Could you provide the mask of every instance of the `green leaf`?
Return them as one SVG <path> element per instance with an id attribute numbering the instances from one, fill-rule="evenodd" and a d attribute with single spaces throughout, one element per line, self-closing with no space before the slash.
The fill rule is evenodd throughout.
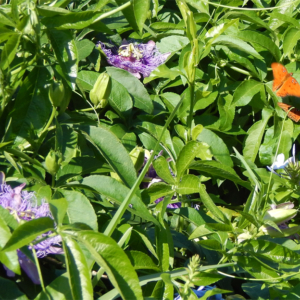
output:
<path id="1" fill-rule="evenodd" d="M 168 162 L 164 156 L 160 156 L 155 160 L 153 160 L 153 166 L 158 176 L 166 182 L 171 184 L 175 184 L 175 180 L 173 176 L 171 175 Z"/>
<path id="2" fill-rule="evenodd" d="M 14 23 L 14 22 L 4 11 L 0 10 L 0 22 L 1 24 L 10 26 L 14 28 L 17 27 L 16 23 Z"/>
<path id="3" fill-rule="evenodd" d="M 90 274 L 90 270 L 87 264 L 86 258 L 82 250 L 79 245 L 71 236 L 67 236 L 63 235 L 63 245 L 66 261 L 67 270 L 69 282 L 70 287 L 73 299 L 83 300 L 87 299 L 89 300 L 93 299 L 93 288 L 91 283 Z"/>
<path id="4" fill-rule="evenodd" d="M 89 40 L 85 39 L 79 41 L 75 41 L 77 50 L 78 52 L 78 61 L 79 61 L 86 58 L 88 56 L 89 56 L 95 47 L 95 44 Z"/>
<path id="5" fill-rule="evenodd" d="M 216 134 L 210 130 L 206 128 L 203 129 L 203 130 L 197 138 L 198 141 L 201 141 L 206 143 L 211 147 L 211 151 L 216 159 L 217 160 L 222 163 L 230 167 L 234 166 L 232 161 L 227 147 L 223 140 Z"/>
<path id="6" fill-rule="evenodd" d="M 111 91 L 109 95 L 108 100 L 109 103 L 112 107 L 124 120 L 129 119 L 132 112 L 132 109 L 133 105 L 132 100 L 128 92 L 124 86 L 117 81 L 113 79 L 111 79 L 112 87 L 111 86 Z"/>
<path id="7" fill-rule="evenodd" d="M 176 52 L 180 50 L 186 46 L 188 43 L 189 45 L 189 39 L 186 37 L 182 36 L 170 35 L 170 36 L 162 38 L 156 45 L 158 49 L 161 53 L 172 52 Z"/>
<path id="8" fill-rule="evenodd" d="M 142 299 L 143 297 L 141 287 L 139 283 L 138 277 L 129 259 L 125 253 L 117 244 L 113 239 L 101 233 L 97 233 L 90 231 L 79 232 L 78 236 L 90 252 L 99 266 L 103 267 L 110 281 L 119 292 L 123 299 Z M 78 299 L 75 296 L 74 299 Z"/>
<path id="9" fill-rule="evenodd" d="M 187 170 L 190 164 L 201 150 L 203 145 L 200 143 L 196 141 L 190 141 L 184 146 L 180 152 L 176 162 L 177 178 L 178 180 L 182 177 L 183 173 Z"/>
<path id="10" fill-rule="evenodd" d="M 243 151 L 243 156 L 247 159 L 253 162 L 254 162 L 257 156 L 259 149 L 261 145 L 262 139 L 265 132 L 265 129 L 271 116 L 272 116 L 272 111 L 270 110 L 266 110 L 265 108 L 265 114 L 263 114 L 263 119 L 255 123 L 250 127 L 248 131 L 248 135 L 246 139 L 245 144 Z"/>
<path id="11" fill-rule="evenodd" d="M 135 107 L 139 108 L 150 114 L 152 113 L 153 109 L 153 104 L 151 99 L 147 91 L 144 86 L 137 78 L 127 71 L 125 70 L 113 67 L 107 67 L 106 70 L 109 75 L 115 80 L 125 87 L 130 95 L 133 97 L 134 104 L 134 108 Z"/>
<path id="12" fill-rule="evenodd" d="M 244 250 L 254 256 L 258 256 L 265 259 L 270 260 L 277 263 L 283 263 L 292 265 L 296 265 L 300 263 L 300 254 L 281 245 L 272 242 L 261 240 L 252 240 L 242 244 Z"/>
<path id="13" fill-rule="evenodd" d="M 4 70 L 8 68 L 8 67 L 15 57 L 19 44 L 21 36 L 22 35 L 17 34 L 13 34 L 7 41 L 4 45 L 3 50 L 2 48 L 1 55 L 0 68 Z"/>
<path id="14" fill-rule="evenodd" d="M 100 127 L 86 126 L 81 126 L 81 129 L 86 132 L 89 136 L 85 135 L 85 137 L 93 143 L 94 143 L 98 150 L 103 156 L 114 171 L 128 187 L 132 186 L 137 178 L 135 169 L 132 161 L 128 153 L 125 148 L 117 137 L 108 129 L 101 126 Z"/>
<path id="15" fill-rule="evenodd" d="M 199 189 L 198 190 L 199 182 L 200 182 L 198 177 L 194 175 L 188 174 L 189 175 L 184 175 L 179 183 L 177 189 L 176 187 L 176 192 L 183 195 L 187 195 L 195 193 L 197 193 Z"/>
<path id="16" fill-rule="evenodd" d="M 174 191 L 171 185 L 168 185 L 162 182 L 158 182 L 160 183 L 155 183 L 150 186 L 149 188 L 145 189 L 142 193 L 142 197 L 144 201 L 144 202 L 151 203 L 160 198 L 170 194 L 174 195 Z"/>
<path id="17" fill-rule="evenodd" d="M 296 28 L 292 27 L 287 30 L 284 36 L 283 45 L 283 50 L 285 55 L 290 55 L 294 52 L 294 48 L 297 44 L 299 39 L 300 39 L 300 33 L 299 28 Z M 295 19 L 287 18 L 293 20 Z M 299 24 L 298 25 L 299 27 Z"/>
<path id="18" fill-rule="evenodd" d="M 110 177 L 101 175 L 95 175 L 89 176 L 84 178 L 81 182 L 82 185 L 87 186 L 93 189 L 102 195 L 103 195 L 118 203 L 119 205 L 123 202 L 125 195 L 129 194 L 129 189 L 125 186 L 116 180 Z M 132 208 L 128 206 L 127 210 L 147 220 L 157 223 L 156 219 L 150 214 L 145 205 L 140 198 L 134 195 L 131 200 Z"/>
<path id="19" fill-rule="evenodd" d="M 59 15 L 54 16 L 56 17 L 49 17 L 43 18 L 41 22 L 49 29 L 56 28 L 60 30 L 71 29 L 83 29 L 88 27 L 92 27 L 95 31 L 94 25 L 97 24 L 96 29 L 103 32 L 108 34 L 112 34 L 112 32 L 105 24 L 98 20 L 102 13 L 97 12 L 93 11 L 81 11 L 79 12 L 71 12 L 67 14 Z"/>
<path id="20" fill-rule="evenodd" d="M 243 269 L 249 273 L 254 277 L 258 279 L 274 279 L 274 282 L 278 276 L 279 277 L 275 269 L 272 268 L 266 264 L 257 259 L 258 258 L 247 256 L 234 256 L 231 258 L 239 264 Z"/>
<path id="21" fill-rule="evenodd" d="M 0 284 L 1 294 L 0 299 L 3 300 L 28 300 L 27 296 L 21 292 L 17 284 L 13 281 L 12 280 L 1 277 L 0 278 Z"/>
<path id="22" fill-rule="evenodd" d="M 142 269 L 148 269 L 153 270 L 157 272 L 161 271 L 160 270 L 150 257 L 144 253 L 139 251 L 131 250 L 132 251 L 127 251 L 126 253 L 131 262 L 131 263 L 135 270 Z"/>
<path id="23" fill-rule="evenodd" d="M 199 191 L 201 199 L 201 200 L 205 206 L 211 213 L 213 215 L 220 221 L 223 223 L 228 223 L 228 221 L 224 214 L 222 212 L 214 203 L 210 197 L 207 193 L 203 185 L 201 184 L 199 184 Z"/>
<path id="24" fill-rule="evenodd" d="M 76 45 L 75 41 L 72 35 L 69 31 L 65 31 L 52 29 L 48 29 L 47 34 L 50 40 L 57 59 L 62 71 L 62 75 L 72 90 L 75 90 L 75 83 L 77 75 L 78 69 L 78 57 Z M 50 19 L 56 19 L 55 17 Z M 65 18 L 65 16 L 62 17 Z"/>
<path id="25" fill-rule="evenodd" d="M 281 57 L 280 51 L 277 45 L 269 38 L 267 36 L 260 33 L 256 31 L 246 30 L 242 31 L 239 31 L 236 35 L 236 37 L 245 41 L 258 44 L 264 48 L 265 48 L 272 54 L 276 61 L 280 61 L 280 57 Z M 262 57 L 258 57 L 256 58 L 260 58 Z"/>
<path id="26" fill-rule="evenodd" d="M 54 300 L 61 300 L 72 299 L 72 295 L 68 280 L 68 277 L 66 273 L 63 274 L 57 277 L 49 284 L 48 283 L 46 287 L 45 288 L 47 294 L 45 294 L 43 290 L 38 294 L 35 300 L 42 300 L 47 299 L 48 295 L 52 295 L 50 296 L 56 299 Z"/>
<path id="27" fill-rule="evenodd" d="M 204 240 L 198 241 L 198 244 L 203 247 L 209 250 L 217 251 L 221 251 L 222 249 L 222 248 L 219 242 L 215 240 L 210 239 L 208 240 Z"/>
<path id="28" fill-rule="evenodd" d="M 35 134 L 39 134 L 43 129 L 49 119 L 52 106 L 48 96 L 46 84 L 50 77 L 50 75 L 46 68 L 34 68 L 29 74 L 27 78 L 24 81 L 19 91 L 16 99 L 14 109 L 9 113 L 9 118 L 12 118 L 11 127 L 12 134 L 10 138 L 15 140 L 15 144 L 23 143 L 25 138 L 27 138 L 30 131 L 34 129 Z"/>
<path id="29" fill-rule="evenodd" d="M 93 208 L 93 207 L 87 197 L 82 194 L 82 193 L 75 191 L 73 191 L 58 189 L 59 193 L 60 191 L 66 199 L 68 203 L 67 209 L 67 213 L 69 221 L 71 224 L 76 222 L 85 224 L 92 228 L 94 230 L 98 230 L 97 217 Z"/>
<path id="30" fill-rule="evenodd" d="M 251 55 L 259 59 L 262 59 L 262 56 L 251 46 L 242 40 L 239 35 L 236 36 L 220 35 L 213 41 L 212 46 L 221 45 L 227 46 L 229 47 L 238 49 Z"/>
<path id="31" fill-rule="evenodd" d="M 38 237 L 44 233 L 49 231 L 54 230 L 54 224 L 53 220 L 49 217 L 43 217 L 31 220 L 23 224 L 19 225 L 15 230 L 8 241 L 5 246 L 0 252 L 5 252 L 15 250 L 24 246 L 30 243 Z"/>
<path id="32" fill-rule="evenodd" d="M 80 71 L 78 74 L 76 81 L 77 84 L 81 84 L 80 85 L 85 91 L 89 91 L 92 90 L 93 87 L 99 76 L 99 74 L 98 72 L 90 71 Z"/>
<path id="33" fill-rule="evenodd" d="M 203 175 L 207 177 L 212 177 L 222 179 L 227 179 L 232 181 L 245 187 L 250 188 L 249 184 L 245 181 L 242 180 L 236 173 L 233 168 L 218 162 L 216 161 L 210 160 L 202 161 L 197 161 L 192 163 L 189 167 L 191 169 L 199 171 L 201 175 Z"/>
<path id="34" fill-rule="evenodd" d="M 233 103 L 237 106 L 244 106 L 248 104 L 256 94 L 260 92 L 261 88 L 265 87 L 262 83 L 252 80 L 246 80 L 248 81 L 243 81 L 237 88 L 234 93 L 233 98 Z"/>

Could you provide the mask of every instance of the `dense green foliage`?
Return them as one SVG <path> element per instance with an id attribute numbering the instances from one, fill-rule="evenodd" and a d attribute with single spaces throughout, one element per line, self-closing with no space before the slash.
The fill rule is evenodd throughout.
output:
<path id="1" fill-rule="evenodd" d="M 299 1 L 267 1 L 137 0 L 60 0 L 52 1 L 13 0 L 0 4 L 0 170 L 6 175 L 6 183 L 14 187 L 26 182 L 26 191 L 34 191 L 39 204 L 43 198 L 49 203 L 55 223 L 49 218 L 38 218 L 25 222 L 16 222 L 7 211 L 0 206 L 0 262 L 17 274 L 9 279 L 4 268 L 0 269 L 0 299 L 128 299 L 174 299 L 174 293 L 180 293 L 183 299 L 198 299 L 188 287 L 215 284 L 219 287 L 209 294 L 238 295 L 251 299 L 297 299 L 300 292 L 299 266 L 300 262 L 300 248 L 298 242 L 300 227 L 295 211 L 280 211 L 280 222 L 289 219 L 289 228 L 278 227 L 279 221 L 269 210 L 270 206 L 290 202 L 298 209 L 299 189 L 299 169 L 296 163 L 281 177 L 267 170 L 281 152 L 288 158 L 300 132 L 300 126 L 288 118 L 277 105 L 278 101 L 289 102 L 300 109 L 299 99 L 292 97 L 281 99 L 272 89 L 271 62 L 281 62 L 300 83 L 299 46 Z M 147 77 L 139 79 L 127 71 L 109 65 L 98 42 L 121 45 L 123 39 L 144 43 L 153 40 L 161 54 L 170 52 L 169 58 Z M 34 285 L 20 268 L 17 253 L 18 248 L 33 259 L 27 246 L 36 243 L 36 238 L 49 230 L 61 236 L 64 253 L 34 260 L 40 272 L 41 285 Z M 195 261 L 190 270 L 185 268 L 196 253 L 200 258 L 200 266 Z M 162 180 L 148 186 L 152 179 L 149 168 Z M 182 207 L 167 206 L 180 202 Z"/>

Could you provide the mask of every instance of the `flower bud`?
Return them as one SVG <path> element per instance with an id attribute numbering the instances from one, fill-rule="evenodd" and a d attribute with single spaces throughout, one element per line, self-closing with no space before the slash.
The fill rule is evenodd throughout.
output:
<path id="1" fill-rule="evenodd" d="M 65 90 L 63 84 L 60 82 L 53 82 L 50 87 L 49 92 L 49 97 L 54 107 L 59 107 L 65 95 Z"/>
<path id="2" fill-rule="evenodd" d="M 275 209 L 267 211 L 263 218 L 264 221 L 269 221 L 269 220 L 277 224 L 280 224 L 284 222 L 288 221 L 294 217 L 297 213 L 297 210 L 295 209 L 286 209 L 278 208 L 280 209 Z"/>
<path id="3" fill-rule="evenodd" d="M 106 106 L 107 102 L 106 98 L 107 99 L 110 93 L 111 86 L 110 82 L 110 78 L 108 74 L 107 73 L 104 73 L 100 74 L 91 91 L 90 92 L 90 99 L 95 106 L 99 105 L 100 103 L 102 107 Z M 101 100 L 105 100 L 103 101 L 101 103 Z"/>
<path id="4" fill-rule="evenodd" d="M 48 172 L 53 176 L 56 174 L 60 166 L 62 161 L 62 157 L 61 153 L 55 151 L 51 149 L 47 156 L 45 160 L 45 165 Z"/>

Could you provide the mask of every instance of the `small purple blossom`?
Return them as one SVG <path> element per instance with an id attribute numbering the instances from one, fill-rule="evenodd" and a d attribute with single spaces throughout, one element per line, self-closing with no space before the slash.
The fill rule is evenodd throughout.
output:
<path id="1" fill-rule="evenodd" d="M 104 43 L 100 42 L 96 46 L 100 45 L 106 56 L 109 64 L 114 66 L 118 68 L 124 69 L 131 73 L 136 77 L 140 79 L 142 74 L 144 78 L 145 77 L 149 77 L 151 72 L 166 61 L 171 52 L 162 54 L 157 50 L 156 45 L 154 41 L 148 41 L 148 43 L 144 44 L 131 43 L 123 39 L 122 45 L 118 48 L 115 46 L 109 49 L 107 49 Z"/>
<path id="2" fill-rule="evenodd" d="M 15 188 L 11 188 L 11 186 L 4 183 L 4 174 L 0 171 L 0 205 L 11 213 L 18 222 L 23 221 L 28 221 L 42 217 L 49 217 L 53 219 L 53 217 L 49 208 L 49 204 L 42 200 L 42 204 L 38 205 L 34 192 L 21 191 L 26 184 L 22 184 Z M 63 253 L 62 247 L 55 247 L 55 246 L 60 246 L 61 238 L 59 235 L 47 238 L 52 232 L 42 234 L 38 239 L 46 238 L 44 240 L 38 243 L 33 246 L 36 251 L 37 257 L 40 258 L 44 257 L 49 254 L 59 254 Z M 23 253 L 19 249 L 18 251 L 19 263 L 22 268 L 35 284 L 39 284 L 39 279 L 35 264 Z M 6 268 L 8 276 L 12 276 L 13 272 L 12 272 Z"/>
<path id="3" fill-rule="evenodd" d="M 196 296 L 199 298 L 203 297 L 205 294 L 207 292 L 214 289 L 216 287 L 208 286 L 201 286 L 196 290 L 197 289 L 192 289 Z M 215 295 L 207 297 L 206 299 L 209 300 L 224 300 L 221 294 L 215 294 Z M 182 299 L 179 294 L 178 296 L 173 299 L 175 300 L 182 300 Z"/>

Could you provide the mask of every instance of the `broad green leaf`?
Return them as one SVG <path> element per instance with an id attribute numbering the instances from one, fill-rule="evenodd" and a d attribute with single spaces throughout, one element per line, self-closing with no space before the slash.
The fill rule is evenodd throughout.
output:
<path id="1" fill-rule="evenodd" d="M 161 41 L 156 44 L 158 46 L 157 47 L 161 53 L 172 52 L 176 52 L 180 50 L 186 46 L 188 43 L 189 45 L 189 39 L 186 37 L 182 36 L 170 35 L 172 36 L 165 37 L 160 40 Z"/>
<path id="2" fill-rule="evenodd" d="M 133 105 L 132 100 L 128 92 L 124 86 L 117 81 L 112 78 L 111 81 L 112 85 L 110 95 L 109 93 L 108 101 L 109 103 L 112 107 L 124 120 L 129 119 L 132 112 L 132 109 Z"/>
<path id="3" fill-rule="evenodd" d="M 15 273 L 16 273 L 20 275 L 21 273 L 18 256 L 16 250 L 11 250 L 13 251 L 5 252 L 0 252 L 0 261 L 8 268 Z M 3 248 L 11 236 L 11 234 L 10 230 L 5 221 L 6 220 L 3 220 L 1 215 L 0 222 L 0 248 Z"/>
<path id="4" fill-rule="evenodd" d="M 19 45 L 20 39 L 21 39 L 21 35 L 19 35 L 13 34 L 7 41 L 2 49 L 1 54 L 0 68 L 4 70 L 8 68 L 8 67 L 11 63 L 15 57 L 16 52 Z"/>
<path id="5" fill-rule="evenodd" d="M 178 180 L 182 177 L 183 173 L 187 170 L 190 164 L 201 150 L 203 145 L 200 143 L 196 141 L 191 141 L 185 145 L 180 152 L 176 162 L 177 177 L 177 181 Z"/>
<path id="6" fill-rule="evenodd" d="M 199 171 L 201 175 L 203 175 L 207 177 L 213 177 L 223 179 L 227 179 L 232 181 L 245 187 L 250 188 L 249 184 L 241 179 L 236 173 L 233 168 L 219 162 L 211 160 L 207 160 L 205 161 L 197 161 L 192 163 L 189 167 L 191 169 Z"/>
<path id="7" fill-rule="evenodd" d="M 221 251 L 222 249 L 222 248 L 219 242 L 215 240 L 209 239 L 207 240 L 202 240 L 198 242 L 199 245 L 209 250 L 217 251 Z"/>
<path id="8" fill-rule="evenodd" d="M 101 175 L 93 175 L 84 178 L 80 183 L 85 186 L 87 186 L 93 189 L 102 195 L 103 195 L 118 203 L 120 205 L 123 201 L 125 196 L 129 193 L 129 189 L 125 186 L 116 180 L 110 177 Z M 150 214 L 145 205 L 140 198 L 134 195 L 131 200 L 132 207 L 126 208 L 131 212 L 147 220 L 157 223 L 156 219 Z"/>
<path id="9" fill-rule="evenodd" d="M 102 13 L 97 12 L 93 11 L 82 11 L 78 12 L 72 12 L 67 14 L 59 15 L 52 17 L 47 17 L 42 19 L 42 23 L 49 29 L 53 30 L 55 28 L 60 30 L 73 29 L 83 29 L 87 27 L 93 27 L 94 30 L 101 31 L 108 34 L 112 34 L 112 32 L 105 24 L 98 20 Z M 98 25 L 94 28 L 95 23 Z"/>
<path id="10" fill-rule="evenodd" d="M 293 53 L 294 52 L 294 48 L 297 44 L 298 40 L 300 39 L 300 35 L 299 28 L 296 28 L 292 27 L 287 30 L 284 36 L 283 45 L 283 50 L 285 55 L 289 55 Z M 292 18 L 287 18 L 290 19 Z M 294 20 L 293 18 L 292 20 Z M 299 27 L 299 24 L 298 25 Z"/>
<path id="11" fill-rule="evenodd" d="M 87 299 L 88 300 L 93 300 L 93 289 L 90 277 L 91 277 L 89 268 L 84 254 L 78 243 L 70 236 L 63 235 L 63 246 L 66 260 L 66 264 L 69 282 L 70 287 L 73 299 L 83 300 Z"/>
<path id="12" fill-rule="evenodd" d="M 254 162 L 257 156 L 259 149 L 261 145 L 262 139 L 265 132 L 265 129 L 269 120 L 272 114 L 272 112 L 268 110 L 265 110 L 266 114 L 263 114 L 264 118 L 255 123 L 250 127 L 248 131 L 248 135 L 246 139 L 245 144 L 243 151 L 243 156 L 247 159 L 253 162 Z"/>
<path id="13" fill-rule="evenodd" d="M 65 31 L 52 29 L 48 29 L 47 34 L 49 38 L 59 64 L 62 71 L 62 75 L 72 90 L 75 90 L 75 83 L 77 75 L 78 69 L 78 55 L 75 41 L 72 35 L 69 31 Z M 55 17 L 50 19 L 56 19 Z M 65 18 L 65 16 L 62 17 Z"/>
<path id="14" fill-rule="evenodd" d="M 280 51 L 277 45 L 268 37 L 256 31 L 246 30 L 242 31 L 239 31 L 236 37 L 250 43 L 256 43 L 260 45 L 265 48 L 272 54 L 276 61 L 280 61 L 280 55 L 281 57 Z M 256 57 L 259 58 L 261 57 Z"/>
<path id="15" fill-rule="evenodd" d="M 281 245 L 267 241 L 261 240 L 252 240 L 242 244 L 244 250 L 254 256 L 258 256 L 265 259 L 270 260 L 273 262 L 295 265 L 300 263 L 300 255 L 294 251 L 291 250 Z"/>
<path id="16" fill-rule="evenodd" d="M 58 7 L 45 5 L 39 5 L 37 8 L 38 13 L 43 16 L 48 17 L 52 17 L 60 15 L 65 15 L 70 13 L 70 11 L 66 9 Z"/>
<path id="17" fill-rule="evenodd" d="M 1 24 L 10 26 L 14 28 L 16 27 L 16 23 L 14 23 L 14 22 L 4 11 L 0 10 L 0 22 Z"/>
<path id="18" fill-rule="evenodd" d="M 160 270 L 150 257 L 146 254 L 142 252 L 133 250 L 129 251 L 126 252 L 126 253 L 131 262 L 131 263 L 135 270 L 142 269 L 148 269 L 153 270 L 157 272 L 161 271 Z"/>
<path id="19" fill-rule="evenodd" d="M 22 292 L 20 290 L 18 284 L 13 281 L 12 280 L 1 277 L 0 280 L 0 284 L 1 294 L 0 299 L 3 300 L 13 299 L 14 300 L 28 300 L 27 296 Z"/>
<path id="20" fill-rule="evenodd" d="M 261 88 L 263 88 L 264 85 L 262 83 L 252 80 L 248 80 L 242 82 L 235 91 L 233 97 L 233 103 L 237 106 L 244 106 L 248 104 L 251 101 L 255 94 L 259 93 Z"/>
<path id="21" fill-rule="evenodd" d="M 206 128 L 203 129 L 203 130 L 197 138 L 198 141 L 201 141 L 207 143 L 210 147 L 211 151 L 216 159 L 217 160 L 222 163 L 232 168 L 233 164 L 233 163 L 230 156 L 229 151 L 226 145 L 222 139 L 216 134 L 210 130 Z"/>
<path id="22" fill-rule="evenodd" d="M 77 77 L 76 82 L 78 84 L 86 91 L 90 91 L 93 87 L 96 81 L 99 76 L 99 74 L 98 72 L 90 71 L 84 71 L 84 70 L 79 72 Z"/>
<path id="23" fill-rule="evenodd" d="M 14 109 L 9 113 L 9 118 L 12 118 L 11 127 L 12 134 L 9 138 L 15 139 L 15 143 L 18 144 L 24 142 L 24 138 L 28 138 L 29 133 L 34 127 L 34 133 L 37 134 L 41 132 L 49 119 L 52 106 L 48 97 L 46 81 L 51 77 L 46 68 L 34 68 L 23 82 L 16 99 Z"/>
<path id="24" fill-rule="evenodd" d="M 47 294 L 50 295 L 57 300 L 62 300 L 71 299 L 72 295 L 68 280 L 68 277 L 66 273 L 65 273 L 57 277 L 49 284 L 45 287 L 46 293 L 47 293 L 46 295 L 43 291 L 40 292 L 34 300 L 42 300 L 47 299 L 47 298 Z"/>
<path id="25" fill-rule="evenodd" d="M 159 156 L 157 159 L 153 160 L 153 166 L 158 176 L 166 182 L 172 184 L 176 183 L 174 178 L 170 172 L 169 165 L 165 157 L 163 156 Z"/>
<path id="26" fill-rule="evenodd" d="M 18 249 L 30 243 L 36 239 L 36 238 L 44 233 L 49 231 L 54 230 L 54 224 L 53 220 L 49 217 L 42 217 L 40 218 L 31 220 L 27 222 L 20 225 L 15 230 L 12 234 L 10 238 L 1 252 L 6 252 Z"/>
<path id="27" fill-rule="evenodd" d="M 173 196 L 174 192 L 173 187 L 162 182 L 157 182 L 159 183 L 153 183 L 149 188 L 145 189 L 142 193 L 142 197 L 144 202 L 151 203 L 158 199 L 167 195 L 172 194 Z"/>
<path id="28" fill-rule="evenodd" d="M 103 234 L 90 231 L 83 231 L 78 233 L 78 236 L 90 252 L 99 266 L 103 267 L 111 282 L 121 295 L 123 299 L 142 299 L 143 297 L 141 287 L 139 283 L 138 277 L 129 259 L 125 253 L 117 244 L 113 239 Z"/>
<path id="29" fill-rule="evenodd" d="M 85 224 L 92 228 L 94 230 L 98 230 L 97 217 L 93 208 L 90 202 L 87 197 L 83 194 L 79 192 L 75 191 L 65 190 L 60 189 L 57 191 L 61 192 L 68 202 L 67 211 L 68 218 L 70 223 L 76 223 L 76 222 Z"/>
<path id="30" fill-rule="evenodd" d="M 84 40 L 76 41 L 75 41 L 78 53 L 78 61 L 79 61 L 86 58 L 88 56 L 89 56 L 95 47 L 95 44 L 89 40 L 87 39 L 82 39 Z"/>
<path id="31" fill-rule="evenodd" d="M 188 174 L 189 175 L 184 175 L 181 180 L 178 184 L 177 189 L 176 187 L 176 192 L 183 195 L 187 195 L 191 194 L 196 193 L 198 192 L 198 188 L 199 182 L 200 182 L 198 177 L 194 175 Z"/>
<path id="32" fill-rule="evenodd" d="M 81 129 L 87 133 L 86 138 L 92 141 L 114 171 L 128 187 L 132 186 L 137 178 L 135 169 L 132 161 L 129 154 L 121 143 L 119 139 L 108 129 L 104 127 L 82 126 Z"/>
<path id="33" fill-rule="evenodd" d="M 133 97 L 134 105 L 134 107 L 136 107 L 145 111 L 146 112 L 151 114 L 153 110 L 153 104 L 151 99 L 147 91 L 142 83 L 134 76 L 132 74 L 125 70 L 113 67 L 107 67 L 106 69 L 107 73 L 111 76 L 111 78 L 115 80 L 125 87 L 130 95 Z"/>
<path id="34" fill-rule="evenodd" d="M 249 273 L 254 277 L 258 279 L 274 279 L 274 282 L 276 282 L 276 278 L 280 276 L 276 273 L 276 270 L 266 264 L 254 257 L 246 256 L 233 256 L 233 260 L 237 262 L 239 266 Z"/>

